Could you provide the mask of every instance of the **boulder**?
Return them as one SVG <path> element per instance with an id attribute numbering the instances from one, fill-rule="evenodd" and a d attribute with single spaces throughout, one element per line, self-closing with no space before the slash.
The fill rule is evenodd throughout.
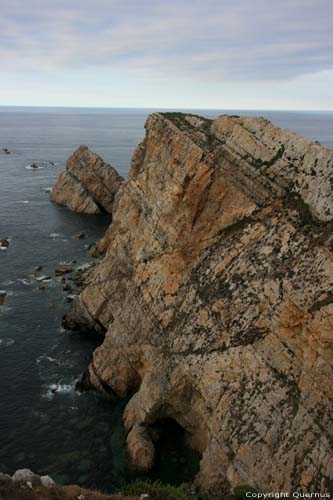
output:
<path id="1" fill-rule="evenodd" d="M 47 488 L 51 488 L 55 486 L 55 483 L 51 477 L 47 475 L 44 475 L 39 477 L 41 485 Z"/>
<path id="2" fill-rule="evenodd" d="M 29 469 L 25 468 L 26 469 L 20 469 L 15 472 L 12 477 L 13 482 L 32 482 L 36 480 L 39 476 L 35 474 Z"/>

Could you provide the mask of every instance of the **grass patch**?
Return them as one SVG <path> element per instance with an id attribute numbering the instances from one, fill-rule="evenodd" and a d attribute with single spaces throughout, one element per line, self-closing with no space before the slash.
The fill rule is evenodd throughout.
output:
<path id="1" fill-rule="evenodd" d="M 158 481 L 157 482 L 153 482 L 137 480 L 125 486 L 119 491 L 126 497 L 130 496 L 131 497 L 140 496 L 145 494 L 149 495 L 148 499 L 151 500 L 210 500 L 209 497 L 193 494 L 189 494 L 179 488 L 172 486 L 168 484 L 163 484 Z"/>
<path id="2" fill-rule="evenodd" d="M 213 120 L 192 113 L 172 112 L 159 113 L 168 119 L 173 122 L 176 126 L 182 130 L 200 130 L 206 134 L 206 135 L 210 135 L 210 130 Z M 203 123 L 199 127 L 195 127 L 190 123 L 186 120 L 186 116 L 194 117 L 200 119 Z"/>

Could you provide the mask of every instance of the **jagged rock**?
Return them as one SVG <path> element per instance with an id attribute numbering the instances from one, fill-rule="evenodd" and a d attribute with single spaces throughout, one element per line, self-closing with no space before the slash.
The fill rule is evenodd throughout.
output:
<path id="1" fill-rule="evenodd" d="M 98 214 L 104 211 L 111 213 L 115 197 L 119 189 L 123 182 L 123 179 L 112 166 L 106 163 L 96 154 L 91 151 L 85 146 L 80 146 L 67 161 L 65 171 L 61 173 L 52 191 L 51 200 L 61 205 L 64 205 L 76 212 L 81 212 L 89 214 Z"/>
<path id="2" fill-rule="evenodd" d="M 29 469 L 25 468 L 26 469 L 20 469 L 15 472 L 12 477 L 13 482 L 32 482 L 39 478 L 39 476 L 35 474 Z"/>
<path id="3" fill-rule="evenodd" d="M 99 390 L 120 395 L 135 392 L 125 410 L 124 421 L 133 462 L 140 466 L 142 456 L 153 460 L 153 443 L 144 441 L 153 425 L 172 418 L 190 434 L 192 445 L 203 455 L 195 484 L 219 497 L 238 484 L 251 484 L 261 491 L 331 491 L 333 487 L 333 419 L 331 411 L 333 400 L 333 251 L 331 243 L 333 208 L 331 181 L 333 174 L 333 151 L 305 140 L 262 119 L 223 116 L 214 121 L 177 113 L 156 114 L 147 118 L 145 139 L 134 151 L 130 174 L 118 196 L 112 223 L 101 244 L 106 254 L 91 273 L 88 284 L 67 317 L 67 326 L 88 329 L 100 326 L 107 331 L 105 341 L 95 352 L 89 371 L 90 382 Z"/>

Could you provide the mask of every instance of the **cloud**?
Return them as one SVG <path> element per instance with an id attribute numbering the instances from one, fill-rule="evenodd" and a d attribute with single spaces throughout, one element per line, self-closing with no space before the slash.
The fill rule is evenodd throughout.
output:
<path id="1" fill-rule="evenodd" d="M 27 71 L 45 73 L 66 70 L 106 69 L 114 72 L 121 71 L 148 78 L 178 79 L 182 78 L 217 81 L 241 81 L 284 80 L 333 68 L 333 41 L 331 26 L 333 15 L 333 3 L 329 0 L 281 0 L 277 1 L 257 0 L 96 0 L 58 0 L 54 2 L 42 0 L 10 0 L 1 0 L 0 49 L 1 71 Z"/>

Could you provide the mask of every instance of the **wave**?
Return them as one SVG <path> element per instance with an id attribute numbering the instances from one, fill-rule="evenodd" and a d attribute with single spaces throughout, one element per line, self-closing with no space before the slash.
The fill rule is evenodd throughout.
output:
<path id="1" fill-rule="evenodd" d="M 7 338 L 9 339 L 0 339 L 0 348 L 6 348 L 12 346 L 15 342 L 15 340 L 11 338 Z"/>
<path id="2" fill-rule="evenodd" d="M 52 399 L 56 394 L 60 395 L 64 395 L 68 394 L 75 393 L 76 380 L 71 383 L 67 384 L 61 383 L 53 383 L 46 387 L 46 391 L 43 397 L 48 399 Z"/>
<path id="3" fill-rule="evenodd" d="M 25 167 L 28 170 L 40 170 L 45 168 L 45 167 L 38 165 L 35 164 L 37 166 L 33 166 L 34 164 L 32 165 L 29 165 Z"/>

